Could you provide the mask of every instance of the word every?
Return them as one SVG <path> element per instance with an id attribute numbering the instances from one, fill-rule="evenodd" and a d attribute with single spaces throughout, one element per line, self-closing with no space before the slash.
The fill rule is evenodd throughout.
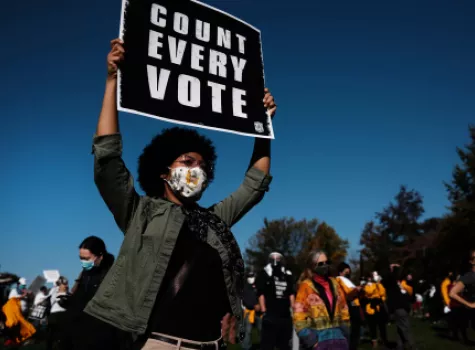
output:
<path id="1" fill-rule="evenodd" d="M 195 39 L 199 40 L 203 45 L 188 42 L 182 39 L 178 39 L 171 35 L 167 35 L 168 53 L 167 57 L 170 63 L 178 66 L 182 65 L 185 52 L 191 56 L 190 68 L 197 71 L 204 72 L 203 62 L 206 54 L 208 59 L 207 73 L 229 80 L 228 73 L 232 69 L 232 78 L 234 82 L 242 83 L 244 70 L 246 66 L 247 60 L 237 56 L 225 53 L 203 46 L 210 42 L 210 24 L 196 19 L 195 26 Z M 248 104 L 243 98 L 247 95 L 245 90 L 210 81 L 206 81 L 206 87 L 211 89 L 211 101 L 212 111 L 216 113 L 222 113 L 222 92 L 228 88 L 232 89 L 232 104 L 233 116 L 247 119 L 247 114 L 241 109 Z M 197 108 L 201 106 L 201 89 L 202 82 L 196 77 L 185 74 L 177 74 L 178 91 L 177 98 L 180 104 L 188 107 Z M 148 64 L 147 69 L 148 83 L 151 97 L 160 100 L 164 99 L 170 77 L 172 74 L 171 70 Z M 149 36 L 148 56 L 158 60 L 164 60 L 163 46 L 164 34 L 151 28 Z M 167 28 L 167 8 L 157 4 L 152 4 L 150 23 L 161 28 Z M 173 18 L 173 30 L 180 35 L 188 35 L 190 26 L 188 16 L 175 11 Z M 232 43 L 231 31 L 217 27 L 216 45 L 230 50 Z M 246 37 L 236 34 L 237 45 L 240 54 L 244 54 Z"/>

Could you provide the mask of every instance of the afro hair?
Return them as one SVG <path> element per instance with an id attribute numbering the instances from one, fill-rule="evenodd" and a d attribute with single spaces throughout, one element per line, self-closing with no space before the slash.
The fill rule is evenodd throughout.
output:
<path id="1" fill-rule="evenodd" d="M 166 129 L 152 139 L 151 143 L 146 146 L 138 160 L 138 181 L 141 187 L 147 196 L 157 198 L 163 196 L 164 190 L 164 182 L 161 178 L 161 175 L 169 173 L 168 167 L 181 155 L 191 152 L 196 152 L 202 156 L 207 165 L 206 170 L 208 183 L 211 183 L 214 178 L 214 173 L 217 156 L 212 141 L 196 132 L 195 130 L 178 127 Z"/>

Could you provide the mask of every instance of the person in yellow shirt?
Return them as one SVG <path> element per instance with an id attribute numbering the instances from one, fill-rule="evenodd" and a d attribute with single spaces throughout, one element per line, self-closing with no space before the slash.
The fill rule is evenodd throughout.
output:
<path id="1" fill-rule="evenodd" d="M 351 273 L 351 269 L 349 265 L 343 262 L 338 266 L 338 273 L 337 280 L 344 293 L 346 300 L 348 304 L 350 316 L 350 329 L 349 350 L 357 350 L 359 342 L 362 319 L 361 314 L 361 309 L 360 302 L 358 296 L 362 290 L 362 286 L 357 286 L 352 283 L 350 279 Z"/>
<path id="2" fill-rule="evenodd" d="M 381 277 L 376 271 L 370 276 L 368 282 L 364 287 L 364 294 L 368 301 L 365 308 L 365 313 L 369 328 L 372 341 L 373 348 L 378 348 L 378 337 L 377 330 L 379 329 L 381 339 L 384 345 L 388 345 L 386 323 L 387 325 L 388 317 L 385 304 L 386 298 L 386 291 L 381 282 Z"/>
<path id="3" fill-rule="evenodd" d="M 450 306 L 451 300 L 449 294 L 449 288 L 454 281 L 455 280 L 453 271 L 449 271 L 446 277 L 442 282 L 440 288 L 440 290 L 444 307 L 444 314 L 447 314 L 451 312 Z"/>
<path id="4" fill-rule="evenodd" d="M 406 278 L 407 279 L 402 280 L 400 284 L 402 291 L 406 293 L 412 298 L 414 294 L 414 289 L 412 283 L 412 275 L 410 274 L 408 274 Z"/>

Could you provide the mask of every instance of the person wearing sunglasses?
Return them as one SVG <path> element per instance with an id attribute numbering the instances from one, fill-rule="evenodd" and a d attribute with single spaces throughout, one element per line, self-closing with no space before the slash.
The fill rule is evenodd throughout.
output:
<path id="1" fill-rule="evenodd" d="M 299 280 L 298 289 L 294 306 L 293 320 L 295 329 L 300 340 L 300 345 L 307 349 L 324 350 L 330 349 L 335 350 L 349 350 L 349 344 L 347 339 L 350 319 L 349 311 L 344 292 L 335 278 L 330 277 L 330 264 L 326 254 L 322 251 L 312 251 L 308 256 L 306 263 L 306 267 Z"/>
<path id="2" fill-rule="evenodd" d="M 138 181 L 145 195 L 139 195 L 133 178 L 122 158 L 122 138 L 120 134 L 116 95 L 118 66 L 124 59 L 126 45 L 119 39 L 111 41 L 111 50 L 107 57 L 108 73 L 102 108 L 93 142 L 94 166 L 94 178 L 97 188 L 120 229 L 125 236 L 117 259 L 85 311 L 90 317 L 87 324 L 88 334 L 75 349 L 163 349 L 173 347 L 188 349 L 215 350 L 225 346 L 225 341 L 234 342 L 238 333 L 240 339 L 245 336 L 241 302 L 245 276 L 244 265 L 239 246 L 230 229 L 263 199 L 271 181 L 270 170 L 270 139 L 257 139 L 242 185 L 225 199 L 206 209 L 197 204 L 214 179 L 217 156 L 215 148 L 210 140 L 193 129 L 175 127 L 163 130 L 144 149 L 138 161 Z M 263 106 L 272 117 L 276 111 L 276 104 L 268 89 L 262 92 Z"/>

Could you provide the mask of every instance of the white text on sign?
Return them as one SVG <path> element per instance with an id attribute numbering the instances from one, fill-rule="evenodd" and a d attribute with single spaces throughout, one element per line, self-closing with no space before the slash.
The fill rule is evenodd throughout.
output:
<path id="1" fill-rule="evenodd" d="M 157 30 L 149 30 L 149 37 L 148 56 L 161 61 L 167 53 L 172 64 L 181 65 L 185 54 L 190 55 L 191 69 L 202 72 L 206 71 L 211 75 L 227 78 L 232 73 L 234 82 L 241 83 L 243 78 L 243 72 L 246 66 L 246 59 L 222 52 L 194 43 L 190 43 L 170 35 L 165 39 L 163 33 Z M 201 104 L 201 88 L 207 88 L 211 90 L 212 106 L 212 111 L 216 113 L 222 113 L 222 92 L 226 90 L 227 86 L 209 80 L 203 85 L 198 78 L 185 74 L 180 74 L 175 77 L 178 83 L 177 100 L 183 106 L 198 108 Z M 160 68 L 149 64 L 147 68 L 148 83 L 151 97 L 160 100 L 164 100 L 171 73 L 169 69 Z M 230 50 L 232 45 L 236 45 L 240 54 L 245 54 L 246 37 L 238 34 L 233 35 L 230 31 L 217 26 L 216 31 L 217 46 Z M 245 97 L 247 91 L 232 86 L 232 95 L 233 116 L 247 119 L 247 115 L 241 108 L 246 105 Z M 167 9 L 163 6 L 152 3 L 150 23 L 160 28 L 167 28 Z M 189 35 L 189 17 L 179 12 L 174 12 L 172 21 L 173 31 L 181 35 Z M 204 22 L 196 19 L 194 38 L 204 43 L 210 43 L 211 23 Z M 162 52 L 164 39 L 168 44 L 168 53 Z M 204 55 L 208 55 L 208 67 L 203 66 Z"/>

